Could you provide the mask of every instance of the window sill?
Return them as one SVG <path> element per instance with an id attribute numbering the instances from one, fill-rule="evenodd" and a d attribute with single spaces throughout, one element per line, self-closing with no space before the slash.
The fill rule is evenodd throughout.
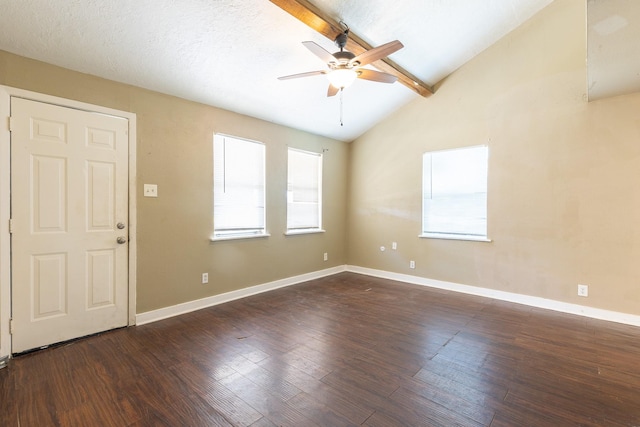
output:
<path id="1" fill-rule="evenodd" d="M 262 233 L 258 234 L 239 234 L 235 235 L 217 236 L 211 237 L 210 240 L 212 242 L 220 241 L 239 240 L 262 238 L 270 237 L 270 233 Z"/>
<path id="2" fill-rule="evenodd" d="M 486 237 L 482 236 L 471 235 L 455 234 L 433 233 L 424 233 L 417 236 L 420 238 L 440 239 L 449 240 L 477 241 L 482 242 L 491 242 L 492 240 Z"/>
<path id="3" fill-rule="evenodd" d="M 325 233 L 325 229 L 304 229 L 302 230 L 289 230 L 284 233 L 285 236 L 300 235 L 308 234 L 312 234 Z"/>

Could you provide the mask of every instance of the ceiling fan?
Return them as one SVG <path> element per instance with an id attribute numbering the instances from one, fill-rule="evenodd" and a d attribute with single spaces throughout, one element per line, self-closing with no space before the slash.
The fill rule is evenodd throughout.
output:
<path id="1" fill-rule="evenodd" d="M 284 80 L 324 74 L 328 77 L 330 83 L 327 94 L 328 98 L 335 95 L 353 82 L 356 78 L 385 83 L 394 83 L 398 78 L 390 74 L 369 69 L 362 67 L 385 57 L 404 47 L 400 41 L 396 40 L 364 52 L 357 56 L 351 52 L 345 50 L 348 38 L 349 29 L 347 28 L 335 38 L 335 43 L 341 50 L 332 54 L 312 41 L 303 41 L 303 45 L 327 64 L 328 69 L 301 73 L 279 77 L 278 80 Z"/>

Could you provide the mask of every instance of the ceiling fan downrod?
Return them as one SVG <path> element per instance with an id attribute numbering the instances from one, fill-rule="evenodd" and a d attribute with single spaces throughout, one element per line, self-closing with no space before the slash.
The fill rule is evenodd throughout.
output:
<path id="1" fill-rule="evenodd" d="M 337 35 L 334 41 L 337 46 L 339 47 L 341 52 L 343 51 L 347 43 L 348 39 L 348 35 L 349 29 L 347 28 L 341 33 Z"/>

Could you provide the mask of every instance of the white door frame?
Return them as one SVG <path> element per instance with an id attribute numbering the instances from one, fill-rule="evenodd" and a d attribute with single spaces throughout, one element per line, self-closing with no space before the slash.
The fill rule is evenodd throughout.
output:
<path id="1" fill-rule="evenodd" d="M 10 320 L 11 316 L 11 253 L 9 226 L 11 197 L 10 192 L 10 165 L 11 161 L 9 124 L 11 97 L 17 97 L 86 111 L 99 113 L 128 119 L 129 123 L 129 183 L 128 187 L 129 195 L 129 235 L 128 284 L 129 288 L 128 307 L 128 325 L 135 325 L 136 291 L 136 232 L 137 228 L 136 219 L 136 192 L 137 186 L 136 163 L 136 114 L 132 113 L 94 105 L 10 87 L 0 85 L 0 368 L 11 354 Z"/>

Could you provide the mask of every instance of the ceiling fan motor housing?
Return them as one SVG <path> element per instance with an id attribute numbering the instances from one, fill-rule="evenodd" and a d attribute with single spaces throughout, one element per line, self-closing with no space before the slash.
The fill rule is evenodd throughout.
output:
<path id="1" fill-rule="evenodd" d="M 342 50 L 343 51 L 336 52 L 332 55 L 337 59 L 339 65 L 345 65 L 349 64 L 352 59 L 356 57 L 355 56 L 354 54 L 350 52 Z M 353 63 L 350 65 L 356 66 L 359 64 Z"/>

